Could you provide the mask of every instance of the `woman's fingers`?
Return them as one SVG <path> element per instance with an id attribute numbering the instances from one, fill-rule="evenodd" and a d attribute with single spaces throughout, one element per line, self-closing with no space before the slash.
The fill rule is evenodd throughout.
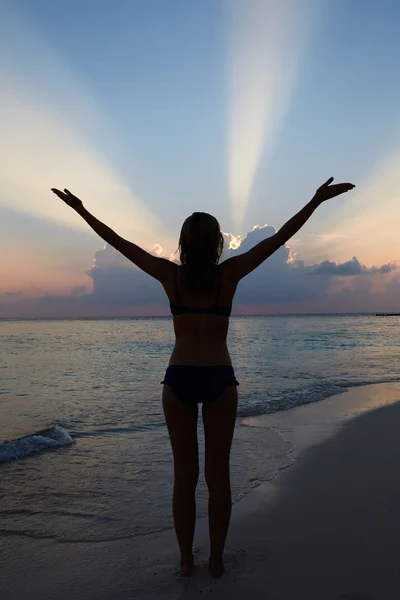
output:
<path id="1" fill-rule="evenodd" d="M 318 188 L 317 192 L 321 197 L 325 197 L 327 198 L 349 191 L 355 187 L 355 185 L 349 182 L 331 185 L 335 178 L 330 177 L 327 181 Z"/>
<path id="2" fill-rule="evenodd" d="M 329 190 L 331 190 L 332 197 L 345 193 L 351 190 L 355 187 L 355 185 L 350 183 L 341 183 L 330 187 Z"/>
<path id="3" fill-rule="evenodd" d="M 61 199 L 69 206 L 72 208 L 77 209 L 80 205 L 81 207 L 82 203 L 81 200 L 74 195 L 67 189 L 65 188 L 63 192 L 59 190 L 56 188 L 51 188 L 51 191 Z"/>
<path id="4" fill-rule="evenodd" d="M 66 199 L 71 199 L 76 198 L 69 190 L 65 188 L 64 191 L 61 191 L 56 188 L 51 188 L 51 191 L 61 198 L 65 200 Z"/>
<path id="5" fill-rule="evenodd" d="M 331 177 L 317 189 L 317 192 L 319 192 L 323 190 L 327 187 L 333 182 L 334 178 L 335 177 Z"/>
<path id="6" fill-rule="evenodd" d="M 63 199 L 64 195 L 65 196 L 64 192 L 61 191 L 55 188 L 51 188 L 51 190 L 54 194 Z"/>
<path id="7" fill-rule="evenodd" d="M 354 188 L 355 186 L 354 184 L 348 183 L 344 183 L 340 184 L 340 189 L 342 189 L 344 191 L 348 191 Z"/>

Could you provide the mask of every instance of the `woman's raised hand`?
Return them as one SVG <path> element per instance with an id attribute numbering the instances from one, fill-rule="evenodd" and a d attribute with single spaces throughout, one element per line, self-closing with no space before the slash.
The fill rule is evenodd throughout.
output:
<path id="1" fill-rule="evenodd" d="M 67 189 L 63 189 L 65 190 L 63 192 L 55 188 L 51 188 L 51 191 L 55 194 L 67 204 L 67 205 L 76 210 L 82 207 L 83 205 L 82 201 L 74 195 Z"/>
<path id="2" fill-rule="evenodd" d="M 318 188 L 314 196 L 321 202 L 325 201 L 331 198 L 335 197 L 351 190 L 356 186 L 350 183 L 331 184 L 335 178 L 331 177 L 322 185 Z"/>

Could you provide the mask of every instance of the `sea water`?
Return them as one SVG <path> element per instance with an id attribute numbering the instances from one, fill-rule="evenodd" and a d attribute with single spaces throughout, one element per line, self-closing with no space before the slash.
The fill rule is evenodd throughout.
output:
<path id="1" fill-rule="evenodd" d="M 0 326 L 0 534 L 12 536 L 19 535 L 68 542 L 90 540 L 96 541 L 137 536 L 172 526 L 171 501 L 173 473 L 170 446 L 161 406 L 161 382 L 173 345 L 172 318 L 113 318 L 103 319 L 1 320 Z M 398 364 L 400 317 L 377 317 L 373 315 L 321 315 L 232 317 L 228 341 L 239 386 L 239 409 L 231 460 L 231 474 L 233 497 L 235 501 L 259 482 L 270 478 L 290 461 L 291 444 L 272 428 L 255 426 L 254 416 L 288 409 L 301 404 L 319 401 L 356 385 L 399 380 Z M 207 489 L 201 475 L 197 497 L 198 516 L 205 514 L 207 509 Z M 200 467 L 204 465 L 204 438 L 199 410 Z"/>

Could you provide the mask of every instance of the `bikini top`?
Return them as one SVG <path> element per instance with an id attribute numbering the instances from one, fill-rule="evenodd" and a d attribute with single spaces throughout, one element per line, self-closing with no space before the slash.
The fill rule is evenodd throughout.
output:
<path id="1" fill-rule="evenodd" d="M 175 282 L 175 291 L 179 304 L 175 304 L 170 301 L 170 309 L 173 316 L 176 316 L 184 314 L 214 314 L 222 316 L 230 316 L 232 308 L 232 303 L 226 306 L 219 306 L 219 298 L 220 294 L 221 278 L 219 268 L 217 271 L 217 292 L 215 305 L 212 307 L 201 308 L 184 306 L 181 300 L 178 287 L 178 268 L 176 268 L 174 280 Z"/>

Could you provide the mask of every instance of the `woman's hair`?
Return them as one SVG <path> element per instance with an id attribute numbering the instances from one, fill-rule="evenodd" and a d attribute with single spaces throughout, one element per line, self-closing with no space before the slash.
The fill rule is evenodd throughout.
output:
<path id="1" fill-rule="evenodd" d="M 212 291 L 215 281 L 215 269 L 220 259 L 223 249 L 224 239 L 221 233 L 220 226 L 216 218 L 207 213 L 201 212 L 195 212 L 185 220 L 182 227 L 180 235 L 178 248 L 183 269 L 184 277 L 191 292 L 206 291 Z"/>

